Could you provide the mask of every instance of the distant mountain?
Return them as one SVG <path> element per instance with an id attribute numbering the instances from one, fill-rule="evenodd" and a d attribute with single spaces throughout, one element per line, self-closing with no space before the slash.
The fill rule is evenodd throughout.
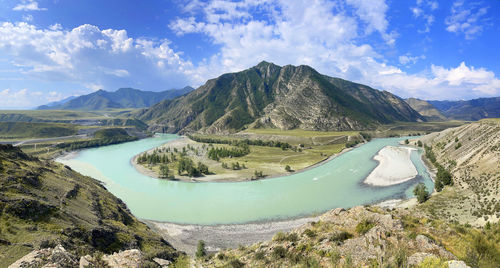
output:
<path id="1" fill-rule="evenodd" d="M 414 98 L 409 98 L 405 100 L 412 108 L 418 112 L 423 116 L 429 121 L 442 121 L 446 120 L 446 117 L 438 110 L 431 104 L 427 101 Z"/>
<path id="2" fill-rule="evenodd" d="M 208 81 L 204 85 L 184 96 L 173 100 L 165 100 L 137 114 L 141 120 L 150 122 L 154 130 L 176 133 L 199 131 L 208 133 L 231 132 L 240 130 L 251 125 L 256 127 L 263 126 L 290 129 L 296 128 L 316 130 L 358 130 L 384 123 L 399 121 L 421 121 L 425 119 L 402 99 L 386 91 L 375 90 L 367 86 L 320 74 L 312 68 L 304 65 L 298 66 L 289 65 L 282 67 L 266 62 L 262 62 L 255 67 L 236 73 L 229 73 Z"/>
<path id="3" fill-rule="evenodd" d="M 53 108 L 51 107 L 54 107 L 62 105 L 69 101 L 74 99 L 78 97 L 76 96 L 71 96 L 62 100 L 48 103 L 48 104 L 40 106 L 36 109 L 41 110 L 48 110 Z"/>
<path id="4" fill-rule="evenodd" d="M 450 119 L 461 120 L 470 120 L 474 121 L 479 120 L 485 118 L 500 118 L 500 97 L 495 97 L 491 98 L 482 98 L 464 101 L 427 101 L 437 109 L 444 115 Z"/>
<path id="5" fill-rule="evenodd" d="M 190 86 L 180 89 L 175 89 L 158 92 L 146 91 L 130 88 L 121 88 L 114 92 L 110 92 L 101 90 L 85 95 L 79 96 L 65 102 L 53 105 L 44 105 L 37 108 L 41 110 L 100 110 L 112 108 L 140 108 L 149 107 L 163 100 L 172 99 L 185 94 L 193 90 Z"/>

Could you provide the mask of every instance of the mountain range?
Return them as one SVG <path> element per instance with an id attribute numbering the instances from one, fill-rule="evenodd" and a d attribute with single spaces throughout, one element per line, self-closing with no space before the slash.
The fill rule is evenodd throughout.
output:
<path id="1" fill-rule="evenodd" d="M 481 98 L 469 100 L 451 101 L 427 101 L 437 109 L 445 116 L 449 119 L 464 120 L 474 121 L 479 120 L 485 118 L 500 118 L 500 97 L 495 97 L 491 98 Z"/>
<path id="2" fill-rule="evenodd" d="M 288 65 L 282 67 L 266 62 L 261 62 L 256 66 L 240 72 L 225 74 L 210 80 L 196 90 L 173 100 L 164 100 L 148 109 L 141 110 L 137 115 L 141 120 L 149 122 L 153 130 L 174 133 L 183 133 L 197 131 L 208 133 L 221 133 L 234 132 L 250 126 L 262 126 L 289 129 L 297 128 L 313 130 L 359 130 L 397 121 L 416 122 L 426 119 L 413 109 L 402 99 L 386 91 L 380 91 L 365 85 L 323 75 L 307 65 L 296 66 Z"/>
<path id="3" fill-rule="evenodd" d="M 193 90 L 193 88 L 188 86 L 181 89 L 175 89 L 158 92 L 146 91 L 130 88 L 121 88 L 114 92 L 110 92 L 102 90 L 97 91 L 89 94 L 71 98 L 58 102 L 52 103 L 38 107 L 37 110 L 100 110 L 114 108 L 140 108 L 149 107 L 163 100 L 172 99 L 185 94 Z"/>

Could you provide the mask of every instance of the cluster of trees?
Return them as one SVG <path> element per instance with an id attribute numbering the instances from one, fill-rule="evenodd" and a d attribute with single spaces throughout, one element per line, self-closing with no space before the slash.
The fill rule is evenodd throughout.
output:
<path id="1" fill-rule="evenodd" d="M 293 146 L 286 142 L 276 141 L 251 140 L 249 139 L 236 140 L 222 139 L 203 137 L 188 135 L 188 137 L 192 140 L 199 142 L 213 144 L 226 144 L 235 146 L 250 145 L 260 146 L 273 147 L 278 147 L 283 149 L 284 150 L 293 148 Z"/>
<path id="2" fill-rule="evenodd" d="M 244 165 L 246 164 L 241 164 L 241 166 L 239 162 L 233 162 L 232 164 L 231 162 L 231 167 L 228 166 L 227 163 L 223 163 L 221 164 L 222 168 L 236 170 L 244 169 L 248 168 Z"/>
<path id="3" fill-rule="evenodd" d="M 246 144 L 242 144 L 242 145 L 235 148 L 211 148 L 208 152 L 207 156 L 211 159 L 218 161 L 222 158 L 227 157 L 240 157 L 249 154 L 250 152 L 249 146 Z"/>
<path id="4" fill-rule="evenodd" d="M 193 161 L 189 158 L 182 158 L 179 160 L 178 167 L 178 173 L 181 174 L 185 171 L 186 171 L 188 176 L 191 177 L 198 177 L 204 174 L 209 174 L 209 170 L 207 166 L 200 162 L 198 162 L 197 166 L 195 166 Z"/>
<path id="5" fill-rule="evenodd" d="M 56 145 L 57 148 L 64 149 L 68 151 L 76 150 L 80 149 L 97 147 L 102 146 L 115 144 L 132 141 L 139 139 L 137 137 L 129 136 L 119 136 L 121 137 L 111 138 L 95 139 L 83 141 L 79 141 L 60 143 Z"/>
<path id="6" fill-rule="evenodd" d="M 360 135 L 367 141 L 371 141 L 372 137 L 369 133 L 364 132 L 360 132 Z"/>
<path id="7" fill-rule="evenodd" d="M 424 144 L 426 158 L 430 161 L 431 161 L 433 165 L 437 167 L 438 170 L 434 184 L 434 188 L 439 192 L 447 185 L 452 185 L 453 183 L 452 176 L 450 172 L 440 164 L 438 163 L 435 155 L 432 149 L 432 147 L 425 145 Z"/>
<path id="8" fill-rule="evenodd" d="M 172 162 L 169 160 L 175 161 L 175 157 L 174 156 L 170 157 L 173 159 L 169 159 L 167 155 L 165 154 L 160 155 L 155 151 L 151 154 L 145 153 L 139 156 L 136 161 L 140 164 L 148 163 L 149 164 L 157 164 L 161 163 L 164 164 Z"/>
<path id="9" fill-rule="evenodd" d="M 264 178 L 265 176 L 262 171 L 259 171 L 255 170 L 254 175 L 256 179 Z"/>

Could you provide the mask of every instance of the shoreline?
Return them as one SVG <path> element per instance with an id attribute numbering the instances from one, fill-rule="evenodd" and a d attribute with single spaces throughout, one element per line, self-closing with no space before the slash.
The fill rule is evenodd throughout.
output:
<path id="1" fill-rule="evenodd" d="M 131 158 L 130 163 L 138 172 L 154 179 L 187 182 L 198 183 L 211 182 L 209 183 L 226 182 L 235 182 L 254 181 L 270 179 L 293 175 L 310 170 L 326 163 L 341 155 L 354 149 L 366 143 L 367 142 L 360 143 L 353 147 L 343 149 L 338 153 L 331 155 L 327 158 L 320 161 L 314 164 L 293 172 L 281 173 L 274 174 L 263 178 L 256 179 L 240 178 L 242 177 L 235 178 L 231 178 L 225 179 L 223 175 L 206 175 L 202 177 L 194 178 L 189 177 L 185 176 L 179 176 L 172 180 L 167 178 L 160 178 L 156 173 L 149 169 L 137 163 L 136 159 L 142 154 L 151 152 L 157 148 L 165 145 L 172 142 L 179 141 L 185 139 L 189 139 L 185 136 L 180 136 L 182 138 L 171 141 L 169 141 L 159 146 L 142 152 L 136 155 Z"/>

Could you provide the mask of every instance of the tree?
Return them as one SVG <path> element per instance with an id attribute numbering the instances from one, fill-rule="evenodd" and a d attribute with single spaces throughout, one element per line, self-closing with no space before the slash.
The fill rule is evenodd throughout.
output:
<path id="1" fill-rule="evenodd" d="M 415 196 L 416 196 L 419 203 L 423 203 L 424 202 L 429 198 L 429 194 L 424 183 L 420 183 L 414 188 L 413 192 Z"/>
<path id="2" fill-rule="evenodd" d="M 160 177 L 166 178 L 167 176 L 168 178 L 169 171 L 169 167 L 165 164 L 164 164 L 160 166 Z"/>
<path id="3" fill-rule="evenodd" d="M 290 166 L 288 164 L 287 166 L 286 164 L 285 169 L 287 172 L 291 172 L 292 170 Z"/>
<path id="4" fill-rule="evenodd" d="M 205 243 L 203 240 L 199 240 L 198 242 L 196 254 L 196 257 L 201 258 L 205 256 L 206 256 Z"/>
<path id="5" fill-rule="evenodd" d="M 417 143 L 418 147 L 422 147 L 422 145 L 423 145 L 421 141 L 419 140 Z"/>
<path id="6" fill-rule="evenodd" d="M 407 138 L 405 141 L 405 144 L 409 144 L 409 140 Z"/>

